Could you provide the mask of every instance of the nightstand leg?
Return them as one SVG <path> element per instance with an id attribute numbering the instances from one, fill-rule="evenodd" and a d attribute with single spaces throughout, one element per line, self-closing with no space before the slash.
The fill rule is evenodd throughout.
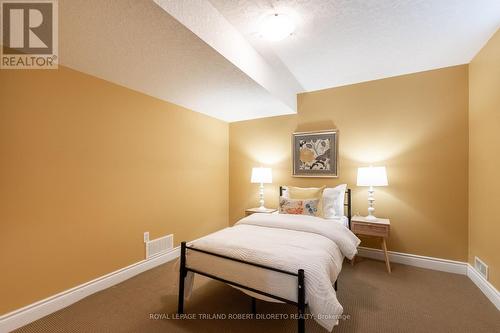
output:
<path id="1" fill-rule="evenodd" d="M 388 273 L 391 273 L 391 269 L 388 255 L 387 250 L 386 241 L 385 237 L 382 237 L 382 247 L 384 251 L 385 259 L 386 266 Z"/>

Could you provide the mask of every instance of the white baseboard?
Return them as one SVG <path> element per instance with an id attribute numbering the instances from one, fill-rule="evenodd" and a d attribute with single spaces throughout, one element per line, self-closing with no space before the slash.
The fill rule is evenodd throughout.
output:
<path id="1" fill-rule="evenodd" d="M 85 283 L 29 305 L 11 312 L 4 315 L 0 316 L 0 332 L 9 332 L 68 306 L 90 295 L 124 281 L 136 275 L 179 257 L 179 246 L 168 252 L 149 259 L 138 262 Z"/>
<path id="2" fill-rule="evenodd" d="M 398 263 L 429 269 L 465 275 L 467 274 L 467 263 L 463 262 L 444 259 L 417 255 L 397 252 L 392 251 L 388 251 L 389 258 L 390 262 Z M 358 256 L 379 260 L 385 260 L 384 254 L 382 250 L 364 247 L 358 247 Z"/>
<path id="3" fill-rule="evenodd" d="M 0 316 L 0 332 L 8 332 L 23 326 L 72 304 L 90 295 L 124 281 L 136 275 L 167 262 L 173 260 L 179 256 L 179 247 L 177 247 L 166 253 L 150 259 L 141 261 L 52 296 L 4 315 Z M 456 261 L 410 254 L 388 251 L 390 260 L 392 262 L 458 274 L 467 275 L 495 306 L 500 310 L 500 298 L 499 293 L 494 286 L 493 286 L 475 271 L 473 267 L 467 263 Z M 384 254 L 381 250 L 363 247 L 358 247 L 358 256 L 380 260 L 384 260 Z"/>
<path id="4" fill-rule="evenodd" d="M 500 311 L 500 295 L 497 289 L 475 270 L 469 263 L 438 258 L 415 255 L 411 254 L 388 251 L 389 258 L 391 262 L 398 263 L 429 269 L 464 275 L 467 275 L 472 281 L 496 307 Z M 383 250 L 363 247 L 358 247 L 358 256 L 379 260 L 385 260 Z"/>
<path id="5" fill-rule="evenodd" d="M 500 312 L 500 294 L 498 290 L 489 282 L 481 275 L 480 275 L 474 267 L 467 263 L 467 275 L 472 281 L 485 295 L 496 307 Z"/>

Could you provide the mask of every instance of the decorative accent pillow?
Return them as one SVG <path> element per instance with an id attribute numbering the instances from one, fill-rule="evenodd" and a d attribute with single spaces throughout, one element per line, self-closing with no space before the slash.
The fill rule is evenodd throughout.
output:
<path id="1" fill-rule="evenodd" d="M 291 199 L 283 197 L 280 197 L 279 208 L 280 213 L 285 214 L 291 214 L 304 215 L 317 216 L 318 212 L 318 205 L 320 201 L 319 199 Z"/>
<path id="2" fill-rule="evenodd" d="M 317 211 L 316 216 L 323 216 L 322 198 L 322 194 L 326 186 L 318 187 L 320 188 L 315 187 L 305 188 L 288 186 L 288 193 L 290 199 L 308 199 L 310 200 L 315 199 L 319 200 L 317 207 Z"/>
<path id="3" fill-rule="evenodd" d="M 323 191 L 322 202 L 323 203 L 322 207 L 323 217 L 327 219 L 329 218 L 333 218 L 337 217 L 344 216 L 344 211 L 345 193 L 347 188 L 347 184 L 342 184 L 332 188 L 327 188 Z"/>
<path id="4" fill-rule="evenodd" d="M 294 199 L 320 199 L 322 195 L 322 193 L 325 188 L 325 186 L 324 186 L 317 188 L 305 188 L 289 186 L 288 187 L 289 198 Z"/>

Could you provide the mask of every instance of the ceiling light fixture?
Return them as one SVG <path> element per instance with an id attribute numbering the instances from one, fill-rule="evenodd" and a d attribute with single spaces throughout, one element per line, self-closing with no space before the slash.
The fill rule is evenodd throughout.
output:
<path id="1" fill-rule="evenodd" d="M 295 25 L 288 15 L 275 13 L 267 16 L 264 18 L 260 25 L 260 34 L 265 38 L 270 41 L 278 41 L 283 39 L 287 37 L 293 33 L 295 29 Z"/>

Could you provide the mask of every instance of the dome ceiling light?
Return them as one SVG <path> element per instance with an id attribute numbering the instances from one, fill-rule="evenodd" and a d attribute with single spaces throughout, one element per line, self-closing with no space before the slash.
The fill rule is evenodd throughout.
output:
<path id="1" fill-rule="evenodd" d="M 262 36 L 266 39 L 270 41 L 279 41 L 289 36 L 293 33 L 295 29 L 295 25 L 289 16 L 283 14 L 275 13 L 265 17 L 261 23 L 259 31 Z"/>

